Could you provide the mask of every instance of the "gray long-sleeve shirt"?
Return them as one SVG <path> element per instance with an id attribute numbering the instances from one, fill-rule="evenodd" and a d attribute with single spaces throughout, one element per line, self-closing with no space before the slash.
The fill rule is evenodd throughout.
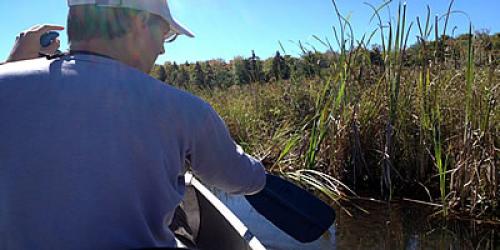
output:
<path id="1" fill-rule="evenodd" d="M 175 208 L 181 200 L 184 192 L 184 163 L 189 159 L 194 173 L 206 183 L 233 194 L 250 194 L 261 190 L 265 183 L 264 169 L 260 163 L 242 151 L 231 138 L 222 120 L 210 106 L 198 98 L 162 83 L 139 71 L 111 59 L 92 55 L 72 55 L 53 60 L 40 59 L 0 65 L 0 249 L 126 249 L 144 247 L 175 246 L 174 237 L 166 226 L 171 219 Z"/>

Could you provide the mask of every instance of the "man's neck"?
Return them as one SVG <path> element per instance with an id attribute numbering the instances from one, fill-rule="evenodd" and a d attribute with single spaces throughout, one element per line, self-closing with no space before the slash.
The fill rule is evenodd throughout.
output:
<path id="1" fill-rule="evenodd" d="M 128 65 L 134 68 L 140 69 L 139 65 L 137 65 L 137 61 L 132 59 L 135 57 L 131 54 L 131 48 L 127 47 L 129 43 L 123 38 L 120 38 L 112 40 L 107 40 L 95 39 L 87 41 L 71 42 L 70 45 L 70 51 L 85 51 L 94 53 L 109 57 Z"/>
<path id="2" fill-rule="evenodd" d="M 148 73 L 150 69 L 146 69 L 142 66 L 142 62 L 140 57 L 135 49 L 135 39 L 130 36 L 125 36 L 127 37 L 122 37 L 111 40 L 94 39 L 86 41 L 80 41 L 76 42 L 72 41 L 70 44 L 70 51 L 84 51 L 101 55 L 109 57 L 121 62 L 129 66 L 137 69 L 144 72 Z"/>
<path id="3" fill-rule="evenodd" d="M 114 45 L 118 43 L 110 42 L 105 42 L 94 40 L 89 41 L 79 42 L 74 42 L 70 44 L 70 51 L 86 51 L 98 54 L 109 57 L 122 62 L 128 64 L 128 58 L 121 48 Z"/>

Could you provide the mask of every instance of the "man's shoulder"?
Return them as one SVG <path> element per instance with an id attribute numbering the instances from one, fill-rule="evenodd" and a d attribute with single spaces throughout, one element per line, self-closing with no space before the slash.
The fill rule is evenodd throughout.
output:
<path id="1" fill-rule="evenodd" d="M 51 61 L 44 58 L 39 58 L 37 59 L 25 60 L 7 63 L 0 65 L 0 77 L 15 76 L 19 76 L 37 74 L 42 74 L 48 72 Z"/>
<path id="2" fill-rule="evenodd" d="M 194 111 L 199 114 L 200 111 L 211 112 L 212 108 L 209 104 L 200 98 L 186 91 L 177 88 L 136 69 L 122 63 L 109 59 L 92 56 L 78 55 L 48 60 L 44 58 L 7 63 L 0 66 L 0 81 L 4 80 L 25 81 L 29 78 L 33 77 L 40 81 L 46 77 L 59 81 L 64 81 L 68 80 L 75 81 L 84 81 L 88 85 L 93 85 L 98 86 L 105 82 L 110 86 L 121 86 L 125 85 L 133 91 L 144 94 L 148 98 L 152 98 L 157 104 L 171 106 L 179 110 L 189 110 Z M 53 78 L 56 74 L 57 78 Z"/>
<path id="3" fill-rule="evenodd" d="M 184 90 L 175 87 L 166 83 L 153 78 L 151 83 L 156 85 L 160 89 L 159 93 L 165 101 L 170 103 L 174 103 L 186 109 L 190 110 L 194 110 L 207 112 L 211 112 L 212 108 L 207 102 L 199 97 Z"/>

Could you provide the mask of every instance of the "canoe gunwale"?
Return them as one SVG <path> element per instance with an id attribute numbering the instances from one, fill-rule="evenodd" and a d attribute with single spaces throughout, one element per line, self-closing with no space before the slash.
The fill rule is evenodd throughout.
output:
<path id="1" fill-rule="evenodd" d="M 266 249 L 258 239 L 232 211 L 216 196 L 206 187 L 189 172 L 185 174 L 185 181 L 187 188 L 191 187 L 195 190 L 200 209 L 200 217 L 204 216 L 201 202 L 209 202 L 208 206 L 213 207 L 222 218 L 228 223 L 229 223 L 231 228 L 237 233 L 240 240 L 246 242 L 243 244 L 247 245 L 245 249 L 256 250 L 264 250 Z M 203 218 L 197 218 L 197 220 L 200 220 L 200 231 L 203 230 Z M 198 235 L 203 232 L 198 232 L 198 228 L 193 230 L 196 231 Z"/>

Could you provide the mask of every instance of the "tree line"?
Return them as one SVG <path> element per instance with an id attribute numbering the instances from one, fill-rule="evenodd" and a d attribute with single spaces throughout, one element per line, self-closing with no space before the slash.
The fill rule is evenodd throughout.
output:
<path id="1" fill-rule="evenodd" d="M 238 56 L 228 62 L 221 59 L 217 59 L 192 63 L 177 64 L 176 62 L 167 62 L 162 65 L 155 65 L 151 73 L 152 76 L 166 83 L 183 88 L 194 86 L 203 88 L 222 87 L 229 87 L 236 84 L 263 83 L 294 79 L 310 79 L 327 75 L 329 67 L 338 61 L 338 53 L 330 50 L 323 52 L 315 50 L 306 50 L 301 46 L 303 54 L 299 57 L 293 57 L 289 55 L 284 55 L 277 50 L 274 56 L 264 60 L 257 56 L 253 50 L 248 57 Z M 445 63 L 452 64 L 457 69 L 463 66 L 466 54 L 468 34 L 464 34 L 456 37 L 443 36 L 433 41 L 419 41 L 409 47 L 405 52 L 404 65 L 409 67 L 427 64 L 432 61 L 441 64 Z M 359 69 L 359 78 L 374 73 L 365 70 L 383 72 L 385 56 L 380 45 L 374 45 L 369 48 L 361 44 L 351 49 L 350 54 L 357 53 L 355 64 Z M 477 31 L 475 36 L 476 65 L 497 64 L 500 57 L 500 32 L 490 36 L 487 31 Z"/>
<path id="2" fill-rule="evenodd" d="M 278 50 L 274 56 L 263 61 L 252 51 L 251 55 L 247 58 L 239 56 L 228 62 L 218 59 L 201 62 L 178 64 L 175 62 L 167 62 L 162 65 L 156 65 L 150 74 L 154 77 L 169 84 L 181 87 L 186 87 L 189 85 L 194 85 L 200 87 L 228 87 L 235 84 L 246 84 L 256 82 L 262 83 L 283 80 L 288 80 L 294 77 L 303 77 L 312 78 L 320 74 L 321 69 L 328 68 L 333 59 L 331 53 L 310 52 L 302 57 L 297 58 L 287 55 L 282 55 Z"/>

